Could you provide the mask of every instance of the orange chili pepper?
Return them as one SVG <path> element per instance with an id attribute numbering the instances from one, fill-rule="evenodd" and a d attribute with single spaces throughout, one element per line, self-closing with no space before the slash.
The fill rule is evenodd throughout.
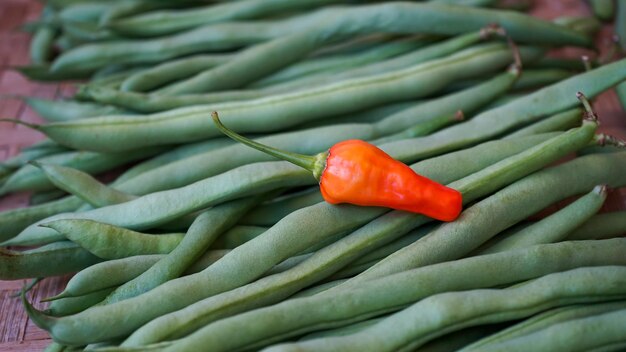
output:
<path id="1" fill-rule="evenodd" d="M 313 156 L 297 154 L 276 149 L 248 139 L 226 128 L 221 122 L 216 112 L 211 114 L 216 125 L 223 133 L 237 141 L 281 159 L 289 161 L 310 171 L 319 180 L 322 197 L 331 204 L 346 203 L 365 206 L 379 206 L 423 214 L 438 220 L 451 221 L 457 218 L 462 209 L 462 195 L 458 191 L 440 184 L 418 174 L 405 164 L 393 158 L 372 144 L 359 140 L 347 140 L 336 144 L 327 151 Z"/>

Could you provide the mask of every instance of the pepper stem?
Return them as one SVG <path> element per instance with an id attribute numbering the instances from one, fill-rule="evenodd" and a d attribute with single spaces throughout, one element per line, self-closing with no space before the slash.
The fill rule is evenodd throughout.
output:
<path id="1" fill-rule="evenodd" d="M 224 134 L 234 140 L 241 143 L 282 160 L 284 160 L 301 167 L 313 173 L 314 177 L 319 180 L 324 169 L 328 152 L 319 153 L 313 156 L 289 152 L 278 149 L 262 144 L 238 134 L 224 126 L 220 120 L 218 113 L 214 111 L 211 114 L 213 120 L 217 128 Z"/>

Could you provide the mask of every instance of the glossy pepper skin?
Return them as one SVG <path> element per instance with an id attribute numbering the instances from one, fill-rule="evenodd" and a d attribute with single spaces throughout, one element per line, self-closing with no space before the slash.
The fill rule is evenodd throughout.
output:
<path id="1" fill-rule="evenodd" d="M 348 140 L 336 144 L 329 149 L 325 168 L 320 177 L 320 187 L 322 195 L 326 201 L 333 204 L 344 203 L 366 206 L 379 206 L 423 214 L 441 221 L 451 221 L 457 218 L 462 209 L 462 196 L 460 192 L 442 185 L 418 174 L 405 164 L 394 159 L 376 146 L 360 140 Z"/>
<path id="2" fill-rule="evenodd" d="M 336 144 L 327 151 L 313 156 L 293 153 L 267 146 L 246 138 L 225 127 L 221 122 L 216 112 L 212 112 L 212 117 L 218 129 L 230 138 L 271 155 L 307 169 L 320 181 L 320 189 L 324 199 L 331 204 L 346 203 L 365 206 L 378 206 L 418 213 L 443 221 L 451 221 L 457 218 L 462 210 L 462 196 L 459 192 L 419 175 L 403 163 L 394 159 L 376 146 L 361 140 L 347 140 Z"/>

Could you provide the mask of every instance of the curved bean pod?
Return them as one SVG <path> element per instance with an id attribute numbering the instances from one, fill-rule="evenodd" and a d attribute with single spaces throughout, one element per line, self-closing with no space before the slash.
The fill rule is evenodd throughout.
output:
<path id="1" fill-rule="evenodd" d="M 20 252 L 3 249 L 0 249 L 0 277 L 3 280 L 12 280 L 36 277 L 44 277 L 61 275 L 78 271 L 102 260 L 75 244 L 67 241 L 52 244 L 35 249 Z"/>
<path id="2" fill-rule="evenodd" d="M 499 332 L 477 341 L 465 347 L 461 350 L 464 352 L 475 350 L 481 347 L 495 344 L 527 335 L 548 327 L 556 323 L 560 323 L 617 310 L 626 308 L 626 303 L 623 301 L 603 303 L 584 305 L 577 305 L 553 309 L 534 316 Z"/>
<path id="3" fill-rule="evenodd" d="M 157 148 L 149 148 L 121 153 L 113 153 L 109 154 L 93 152 L 79 151 L 70 151 L 44 157 L 37 159 L 38 162 L 66 166 L 74 168 L 90 173 L 99 173 L 127 163 L 157 154 L 164 149 L 159 147 Z M 32 165 L 26 165 L 13 173 L 0 188 L 0 195 L 6 194 L 12 192 L 27 190 L 34 190 L 38 191 L 54 189 L 54 186 L 48 179 L 40 169 Z"/>
<path id="4" fill-rule="evenodd" d="M 260 18 L 282 12 L 305 10 L 325 5 L 344 2 L 340 0 L 309 0 L 294 2 L 287 0 L 248 0 L 232 3 L 212 4 L 208 6 L 182 10 L 150 12 L 116 21 L 106 26 L 117 32 L 131 36 L 161 36 L 213 23 Z"/>
<path id="5" fill-rule="evenodd" d="M 106 288 L 101 290 L 92 292 L 85 295 L 74 297 L 61 298 L 53 301 L 45 312 L 50 315 L 60 317 L 75 314 L 83 311 L 101 302 L 106 296 L 112 292 L 113 288 Z"/>
<path id="6" fill-rule="evenodd" d="M 104 185 L 90 175 L 79 170 L 58 165 L 44 164 L 37 162 L 32 162 L 32 164 L 42 170 L 45 176 L 58 188 L 78 197 L 92 206 L 99 207 L 126 202 L 136 198 L 136 197 L 113 189 Z M 85 193 L 83 190 L 89 190 Z"/>
<path id="7" fill-rule="evenodd" d="M 117 178 L 113 183 L 113 185 L 119 184 L 131 179 L 151 170 L 175 161 L 184 159 L 188 157 L 212 150 L 215 150 L 235 143 L 232 139 L 224 137 L 226 138 L 215 138 L 207 141 L 185 144 L 171 150 L 162 153 L 152 158 L 138 164 L 128 169 Z"/>
<path id="8" fill-rule="evenodd" d="M 145 272 L 114 290 L 102 303 L 109 304 L 137 296 L 179 276 L 204 253 L 219 235 L 234 225 L 241 216 L 251 208 L 263 200 L 264 196 L 257 196 L 237 200 L 214 207 L 200 214 L 194 221 L 182 240 L 165 257 L 161 259 Z"/>
<path id="9" fill-rule="evenodd" d="M 626 345 L 624 340 L 626 317 L 626 309 L 621 309 L 589 317 L 572 320 L 557 324 L 525 336 L 495 344 L 484 346 L 483 351 L 524 351 L 530 349 L 537 351 L 552 351 L 558 348 L 571 351 L 607 351 L 623 349 Z"/>
<path id="10" fill-rule="evenodd" d="M 248 225 L 267 226 L 272 226 L 290 213 L 298 209 L 316 204 L 323 201 L 321 194 L 317 188 L 311 188 L 301 192 L 279 197 L 269 202 L 264 203 L 252 210 L 242 217 L 240 223 Z"/>
<path id="11" fill-rule="evenodd" d="M 157 262 L 166 256 L 162 254 L 154 254 L 152 255 L 142 255 L 110 260 L 95 264 L 83 269 L 73 276 L 64 290 L 58 295 L 42 300 L 43 301 L 51 301 L 59 298 L 74 297 L 81 296 L 108 288 L 115 288 L 137 277 L 147 270 Z M 198 260 L 185 271 L 186 275 L 198 273 L 217 261 L 230 251 L 220 249 L 206 251 Z"/>
<path id="12" fill-rule="evenodd" d="M 606 199 L 607 194 L 607 190 L 605 186 L 596 186 L 592 191 L 566 207 L 547 217 L 515 233 L 503 238 L 495 237 L 492 241 L 485 243 L 485 247 L 479 251 L 479 255 L 492 253 L 544 243 L 553 243 L 564 239 L 575 229 L 592 217 L 601 207 Z"/>
<path id="13" fill-rule="evenodd" d="M 561 112 L 519 129 L 502 138 L 512 138 L 540 133 L 543 133 L 564 130 L 575 127 L 580 125 L 582 117 L 582 112 L 579 108 L 575 108 Z"/>
<path id="14" fill-rule="evenodd" d="M 40 225 L 41 226 L 53 229 L 72 241 L 99 257 L 105 259 L 117 259 L 136 255 L 157 254 L 165 254 L 171 252 L 180 242 L 185 234 L 180 233 L 172 234 L 151 235 L 137 232 L 89 220 L 57 220 L 50 222 L 46 222 Z"/>
<path id="15" fill-rule="evenodd" d="M 626 212 L 622 211 L 606 213 L 599 214 L 593 217 L 571 233 L 567 239 L 572 240 L 600 239 L 611 238 L 626 234 Z"/>
<path id="16" fill-rule="evenodd" d="M 131 75 L 124 80 L 120 88 L 123 91 L 134 91 L 139 92 L 148 91 L 174 81 L 186 78 L 202 71 L 208 69 L 224 64 L 234 57 L 230 54 L 213 54 L 211 55 L 200 55 L 168 61 Z"/>
<path id="17" fill-rule="evenodd" d="M 75 210 L 79 208 L 83 203 L 78 197 L 67 197 L 44 204 L 23 208 L 13 209 L 8 211 L 0 212 L 0 240 L 7 241 L 16 236 L 22 231 L 30 225 L 38 221 L 54 215 Z"/>

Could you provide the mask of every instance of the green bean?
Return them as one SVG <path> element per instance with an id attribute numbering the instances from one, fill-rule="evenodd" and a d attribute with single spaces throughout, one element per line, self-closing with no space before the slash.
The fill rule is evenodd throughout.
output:
<path id="1" fill-rule="evenodd" d="M 50 297 L 41 301 L 50 301 L 62 298 L 82 296 L 91 293 L 109 288 L 114 288 L 131 280 L 147 270 L 164 255 L 149 255 L 135 256 L 114 260 L 110 260 L 95 264 L 80 271 L 70 279 L 65 288 L 60 294 Z"/>
<path id="2" fill-rule="evenodd" d="M 370 327 L 351 335 L 311 340 L 298 343 L 276 345 L 266 351 L 321 351 L 337 350 L 348 351 L 386 351 L 411 350 L 445 333 L 476 325 L 506 321 L 523 318 L 549 308 L 575 303 L 587 303 L 619 299 L 626 297 L 625 282 L 626 266 L 601 266 L 574 269 L 560 273 L 553 273 L 512 288 L 504 289 L 488 289 L 443 293 L 429 297 L 393 315 Z M 536 343 L 531 350 L 552 350 L 561 344 L 560 339 L 548 348 L 540 349 L 541 345 Z M 623 327 L 609 332 L 603 337 L 612 336 L 615 340 Z M 549 345 L 549 335 L 541 339 L 533 339 Z M 526 350 L 530 346 L 526 343 L 522 348 L 517 350 Z M 589 348 L 599 343 L 588 343 Z M 626 316 L 626 311 L 622 311 L 621 315 Z"/>
<path id="3" fill-rule="evenodd" d="M 29 49 L 30 55 L 31 63 L 35 65 L 45 65 L 49 63 L 52 58 L 53 52 L 53 42 L 58 33 L 56 29 L 51 26 L 43 26 L 38 28 L 31 40 Z M 50 7 L 45 7 L 42 14 L 42 19 L 46 19 L 55 16 L 53 11 Z"/>
<path id="4" fill-rule="evenodd" d="M 322 338 L 335 337 L 340 336 L 344 336 L 359 332 L 369 327 L 378 323 L 387 317 L 385 316 L 362 321 L 357 323 L 333 329 L 316 332 L 306 335 L 299 339 L 299 341 L 305 341 L 313 339 Z"/>
<path id="5" fill-rule="evenodd" d="M 6 241 L 16 236 L 27 227 L 35 222 L 57 214 L 76 210 L 83 203 L 78 197 L 67 197 L 44 204 L 23 208 L 13 209 L 6 211 L 0 213 L 0 240 Z"/>
<path id="6" fill-rule="evenodd" d="M 217 290 L 222 290 L 216 285 L 224 282 L 214 277 L 224 275 L 232 279 L 233 265 L 247 269 L 236 272 L 243 274 L 252 269 L 257 270 L 260 275 L 283 260 L 303 250 L 322 239 L 363 224 L 381 213 L 382 209 L 345 206 L 335 206 L 322 203 L 293 213 L 261 236 L 238 247 L 220 261 L 197 275 L 173 280 L 138 297 L 107 306 L 92 309 L 91 313 L 102 311 L 101 319 L 112 319 L 111 311 L 117 311 L 140 321 L 128 322 L 124 328 L 116 322 L 115 326 L 126 332 L 115 332 L 105 329 L 111 333 L 125 335 L 155 317 L 184 307 L 209 295 Z M 508 141 L 503 143 L 493 142 L 500 147 L 495 148 L 493 143 L 420 163 L 415 169 L 421 174 L 443 182 L 447 182 L 479 170 L 505 157 L 528 147 Z M 132 302 L 157 300 L 161 303 L 156 305 L 160 311 L 151 313 L 151 317 L 129 314 L 128 309 L 137 309 L 137 305 Z M 175 300 L 163 299 L 166 292 L 179 298 Z M 527 139 L 525 143 L 536 144 L 538 140 Z M 257 252 L 260 247 L 266 249 L 267 253 L 263 254 Z M 318 225 L 323 223 L 326 229 L 318 229 Z M 266 268 L 259 266 L 262 258 Z M 251 260 L 250 265 L 240 260 Z M 182 287 L 184 292 L 176 293 Z M 198 287 L 192 290 L 189 285 Z M 450 168 L 451 164 L 459 167 Z M 248 280 L 241 277 L 237 280 Z"/>
<path id="7" fill-rule="evenodd" d="M 489 287 L 525 280 L 556 272 L 584 266 L 613 265 L 623 265 L 624 259 L 620 252 L 610 247 L 618 244 L 625 245 L 623 239 L 601 241 L 569 242 L 536 246 L 524 249 L 442 263 L 403 272 L 365 283 L 351 290 L 329 291 L 308 297 L 284 301 L 269 307 L 257 309 L 217 321 L 174 343 L 170 347 L 184 350 L 199 346 L 214 351 L 229 350 L 239 348 L 256 348 L 289 337 L 313 331 L 337 327 L 363 320 L 375 316 L 395 311 L 421 299 L 437 293 Z M 52 333 L 56 338 L 62 330 L 57 319 L 46 318 L 38 323 L 57 330 Z M 248 333 L 233 338 L 237 332 L 243 329 Z M 265 324 L 259 322 L 273 322 Z"/>
<path id="8" fill-rule="evenodd" d="M 134 91 L 141 92 L 148 91 L 174 81 L 186 78 L 201 71 L 221 65 L 234 58 L 232 54 L 213 54 L 211 55 L 198 55 L 165 62 L 129 76 L 121 85 L 121 91 Z"/>
<path id="9" fill-rule="evenodd" d="M 512 138 L 540 133 L 566 130 L 580 125 L 582 116 L 582 110 L 575 108 L 558 113 L 539 121 L 517 130 L 502 138 Z"/>
<path id="10" fill-rule="evenodd" d="M 92 292 L 82 296 L 61 298 L 52 302 L 49 307 L 44 311 L 49 315 L 58 317 L 72 315 L 83 311 L 102 301 L 106 296 L 112 292 L 113 288 L 106 288 L 102 290 Z"/>
<path id="11" fill-rule="evenodd" d="M 263 132 L 292 126 L 326 116 L 355 111 L 388 102 L 402 100 L 433 92 L 450 81 L 469 75 L 479 74 L 482 70 L 492 70 L 510 60 L 510 53 L 502 46 L 497 45 L 484 48 L 469 49 L 452 57 L 433 61 L 407 69 L 386 74 L 358 79 L 298 92 L 245 102 L 238 102 L 183 108 L 158 114 L 142 116 L 111 116 L 80 121 L 47 124 L 36 128 L 57 140 L 63 139 L 62 144 L 85 147 L 89 149 L 118 150 L 136 149 L 142 145 L 186 142 L 216 136 L 219 132 L 206 117 L 208 112 L 216 110 L 232 128 L 241 132 Z M 313 110 L 307 107 L 314 102 L 325 101 L 326 103 Z M 438 77 L 436 85 L 430 78 Z M 405 89 L 405 84 L 410 84 L 412 89 Z M 347 98 L 352 104 L 345 104 Z M 445 78 L 440 75 L 446 72 Z M 167 135 L 163 134 L 167 128 Z"/>
<path id="12" fill-rule="evenodd" d="M 258 196 L 237 200 L 214 207 L 200 214 L 192 224 L 182 240 L 168 255 L 160 260 L 148 270 L 136 278 L 124 284 L 107 296 L 103 303 L 110 304 L 137 296 L 154 288 L 170 280 L 177 278 L 206 251 L 219 235 L 234 225 L 241 216 L 255 205 L 262 201 L 263 196 Z"/>
<path id="13" fill-rule="evenodd" d="M 144 148 L 146 149 L 137 150 L 124 153 L 115 153 L 107 154 L 94 152 L 76 151 L 70 151 L 36 159 L 40 162 L 71 167 L 90 173 L 98 173 L 109 170 L 115 167 L 120 166 L 132 161 L 141 159 L 161 152 L 164 148 Z M 18 191 L 29 190 L 34 190 L 38 191 L 54 189 L 54 185 L 50 182 L 40 169 L 32 165 L 25 165 L 11 175 L 0 189 L 0 195 Z"/>
<path id="14" fill-rule="evenodd" d="M 560 69 L 534 69 L 530 70 L 524 70 L 521 74 L 520 78 L 516 81 L 511 90 L 519 91 L 517 90 L 527 90 L 541 88 L 547 85 L 555 83 L 572 76 L 572 72 Z M 468 81 L 458 83 L 458 86 L 464 88 L 467 84 L 470 86 L 476 84 L 476 82 Z M 457 85 L 449 87 L 450 90 L 457 90 Z"/>
<path id="15" fill-rule="evenodd" d="M 106 28 L 111 23 L 116 20 L 122 20 L 133 15 L 137 15 L 143 12 L 163 8 L 168 8 L 171 6 L 175 6 L 179 5 L 166 2 L 139 0 L 132 0 L 130 1 L 123 1 L 112 4 L 103 12 L 99 18 L 99 25 Z"/>
<path id="16" fill-rule="evenodd" d="M 626 213 L 622 210 L 617 212 L 605 213 L 599 214 L 593 217 L 571 233 L 567 239 L 572 240 L 599 239 L 611 238 L 626 234 Z"/>
<path id="17" fill-rule="evenodd" d="M 66 191 L 58 190 L 47 191 L 37 192 L 31 195 L 29 199 L 29 205 L 38 205 L 57 200 L 67 195 Z"/>
<path id="18" fill-rule="evenodd" d="M 45 222 L 39 225 L 53 229 L 61 234 L 66 238 L 78 244 L 90 252 L 99 257 L 105 259 L 117 259 L 136 255 L 157 254 L 166 254 L 170 252 L 183 240 L 184 233 L 178 233 L 153 235 L 141 233 L 90 220 L 56 220 L 51 222 Z"/>
<path id="19" fill-rule="evenodd" d="M 83 2 L 81 3 L 72 5 L 64 8 L 58 13 L 58 17 L 63 21 L 93 22 L 97 21 L 100 17 L 107 9 L 110 5 L 105 3 L 99 2 Z"/>
<path id="20" fill-rule="evenodd" d="M 592 191 L 564 208 L 549 216 L 521 230 L 506 237 L 496 237 L 484 244 L 483 248 L 479 250 L 478 254 L 487 254 L 544 243 L 551 243 L 560 241 L 567 237 L 571 231 L 578 227 L 594 215 L 601 207 L 606 199 L 607 191 L 606 186 L 596 186 Z"/>
<path id="21" fill-rule="evenodd" d="M 58 188 L 78 197 L 90 205 L 96 207 L 122 203 L 136 198 L 137 197 L 113 189 L 104 185 L 85 172 L 70 168 L 57 165 L 48 164 L 44 164 L 34 161 L 32 164 L 42 170 L 45 176 Z"/>
<path id="22" fill-rule="evenodd" d="M 433 230 L 438 224 L 427 224 L 416 229 L 388 244 L 380 247 L 363 256 L 351 263 L 346 267 L 327 278 L 326 280 L 337 280 L 351 277 L 361 273 L 374 264 L 398 250 L 405 247 L 421 238 Z"/>
<path id="23" fill-rule="evenodd" d="M 281 219 L 290 213 L 298 209 L 312 205 L 323 201 L 321 194 L 317 188 L 309 188 L 304 191 L 279 197 L 271 201 L 260 205 L 242 217 L 240 223 L 248 225 L 267 226 L 272 226 Z"/>
<path id="24" fill-rule="evenodd" d="M 571 351 L 611 351 L 623 349 L 626 345 L 624 341 L 624 322 L 626 322 L 626 309 L 622 308 L 615 311 L 559 323 L 528 335 L 494 344 L 485 346 L 484 351 L 524 351 L 530 349 L 537 351 L 552 351 L 558 348 Z"/>
<path id="25" fill-rule="evenodd" d="M 2 167 L 13 170 L 20 168 L 28 164 L 28 162 L 44 157 L 59 153 L 68 151 L 68 148 L 59 145 L 55 143 L 47 145 L 43 145 L 37 146 L 37 144 L 30 148 L 25 148 L 20 151 L 20 153 L 12 158 L 6 160 L 1 163 Z"/>
<path id="26" fill-rule="evenodd" d="M 344 278 L 339 280 L 331 281 L 327 282 L 307 288 L 298 292 L 290 297 L 290 299 L 297 298 L 307 297 L 312 296 L 327 290 L 328 289 L 336 286 L 346 281 Z"/>
<path id="27" fill-rule="evenodd" d="M 225 3 L 217 5 L 212 4 L 204 7 L 173 11 L 162 11 L 138 15 L 113 22 L 108 26 L 117 32 L 132 36 L 161 36 L 213 23 L 260 18 L 282 12 L 305 10 L 329 4 L 345 2 L 338 0 L 310 0 L 294 2 L 287 0 L 246 0 L 233 3 Z"/>
<path id="28" fill-rule="evenodd" d="M 69 281 L 64 291 L 57 295 L 41 300 L 44 301 L 51 301 L 59 298 L 74 297 L 81 296 L 108 288 L 115 288 L 137 277 L 147 270 L 160 260 L 166 256 L 162 254 L 153 254 L 151 255 L 142 255 L 110 260 L 95 264 L 80 271 Z M 210 250 L 205 252 L 202 256 L 185 271 L 185 275 L 197 273 L 205 269 L 228 253 L 228 250 Z"/>
<path id="29" fill-rule="evenodd" d="M 465 118 L 464 112 L 459 109 L 456 113 L 432 117 L 425 113 L 422 117 L 431 117 L 430 119 L 425 119 L 412 127 L 396 133 L 371 141 L 372 144 L 382 144 L 399 140 L 421 137 L 431 134 L 448 126 L 463 121 Z M 419 110 L 414 108 L 410 108 L 402 112 L 403 115 Z M 432 104 L 424 104 L 417 106 L 426 109 Z M 443 99 L 437 99 L 431 103 L 442 103 Z M 479 106 L 485 101 L 473 101 Z M 494 96 L 486 96 L 485 99 L 492 99 Z M 472 107 L 469 108 L 476 108 L 476 106 Z M 391 120 L 392 116 L 388 118 Z"/>
<path id="30" fill-rule="evenodd" d="M 54 72 L 50 71 L 50 67 L 45 65 L 33 65 L 27 66 L 12 67 L 13 70 L 18 71 L 22 75 L 30 80 L 37 81 L 50 82 L 54 82 L 64 80 L 80 80 L 89 78 L 89 73 L 79 71 L 75 70 L 67 70 L 63 72 Z"/>
<path id="31" fill-rule="evenodd" d="M 593 35 L 599 31 L 602 27 L 602 23 L 594 17 L 590 16 L 563 16 L 553 20 L 554 23 L 559 25 L 564 26 L 578 32 L 583 33 L 587 35 Z"/>
<path id="32" fill-rule="evenodd" d="M 189 306 L 184 310 L 166 315 L 136 332 L 139 340 L 148 339 L 149 342 L 159 341 L 170 334 L 185 334 L 200 326 L 221 317 L 225 314 L 231 315 L 238 312 L 274 302 L 292 294 L 296 291 L 331 274 L 374 248 L 390 242 L 416 227 L 428 221 L 426 218 L 413 215 L 414 221 L 403 221 L 408 216 L 392 213 L 390 216 L 384 215 L 374 220 L 360 229 L 317 252 L 313 256 L 292 269 L 278 275 L 274 275 L 231 291 L 216 295 Z M 423 162 L 419 164 L 421 174 L 429 175 L 438 171 L 435 163 Z M 445 157 L 437 158 L 440 162 L 460 159 L 472 151 L 457 152 Z M 347 213 L 354 207 L 346 207 L 333 211 L 332 216 L 339 216 L 345 211 L 344 217 L 352 216 L 352 220 L 358 213 Z M 325 202 L 302 210 L 307 210 L 307 214 L 315 216 L 318 209 L 329 208 Z M 333 230 L 326 224 L 307 230 L 319 236 L 319 232 Z M 240 249 L 264 240 L 267 233 L 234 250 L 233 253 Z M 360 209 L 360 216 L 369 215 L 365 212 L 372 212 L 370 219 L 381 213 L 373 213 L 371 209 Z M 286 223 L 302 211 L 297 211 L 277 224 Z M 298 245 L 304 246 L 302 229 L 296 232 L 299 238 Z M 465 164 L 464 173 L 469 174 L 473 168 Z M 252 297 L 264 297 L 261 301 L 255 301 Z M 286 234 L 282 234 L 282 241 L 286 240 Z M 330 214 L 326 210 L 326 218 Z M 474 160 L 479 163 L 486 161 Z M 297 248 L 290 248 L 295 252 Z M 224 301 L 223 305 L 218 303 Z"/>
<path id="33" fill-rule="evenodd" d="M 51 244 L 35 249 L 20 252 L 0 248 L 0 278 L 3 280 L 13 280 L 30 278 L 35 277 L 45 277 L 61 275 L 77 271 L 102 260 L 71 242 L 66 241 Z"/>
<path id="34" fill-rule="evenodd" d="M 254 226 L 246 226 L 238 225 L 240 226 L 235 226 L 230 229 L 217 238 L 210 248 L 221 249 L 233 249 L 242 244 L 249 241 L 254 238 L 267 231 L 268 227 Z"/>
<path id="35" fill-rule="evenodd" d="M 168 151 L 162 153 L 152 158 L 138 164 L 128 169 L 117 178 L 113 184 L 114 185 L 123 183 L 141 174 L 173 162 L 187 158 L 207 151 L 214 150 L 234 144 L 234 141 L 229 138 L 225 137 L 223 138 L 215 138 L 207 141 L 185 144 Z"/>
<path id="36" fill-rule="evenodd" d="M 451 260 L 461 257 L 480 245 L 494 235 L 530 215 L 563 198 L 583 192 L 597 184 L 606 183 L 617 186 L 623 184 L 626 170 L 610 163 L 619 162 L 626 157 L 626 153 L 618 153 L 609 158 L 600 158 L 596 156 L 585 158 L 580 158 L 566 164 L 539 172 L 502 190 L 495 195 L 474 206 L 472 212 L 465 212 L 462 218 L 475 219 L 475 221 L 448 223 L 421 240 L 398 251 L 360 275 L 348 281 L 343 287 L 349 287 L 368 280 L 400 271 L 445 260 Z M 482 211 L 494 215 L 507 208 L 504 204 L 515 204 L 517 211 L 487 219 L 477 214 Z M 530 194 L 543 194 L 540 198 L 534 197 Z M 471 231 L 475 236 L 468 236 L 466 231 Z M 509 198 L 510 194 L 515 194 L 515 200 Z M 590 168 L 600 167 L 600 170 L 591 170 Z M 536 193 L 539 188 L 546 191 Z M 454 242 L 454 246 L 447 245 Z"/>
<path id="37" fill-rule="evenodd" d="M 26 104 L 33 109 L 36 113 L 47 121 L 53 122 L 74 120 L 84 118 L 97 116 L 130 113 L 130 110 L 121 109 L 111 105 L 106 105 L 94 103 L 79 102 L 70 100 L 51 100 L 29 97 L 25 98 Z"/>
<path id="38" fill-rule="evenodd" d="M 77 40 L 80 40 L 88 42 L 94 42 L 115 41 L 123 38 L 108 30 L 100 27 L 96 23 L 90 22 L 64 21 L 61 24 L 64 33 Z"/>
<path id="39" fill-rule="evenodd" d="M 553 309 L 539 314 L 492 335 L 475 342 L 462 349 L 464 352 L 499 343 L 516 338 L 522 337 L 549 327 L 551 325 L 600 314 L 626 308 L 626 303 L 623 301 L 602 303 L 583 305 L 576 305 Z"/>
<path id="40" fill-rule="evenodd" d="M 60 53 L 62 52 L 66 52 L 80 45 L 85 44 L 81 41 L 76 39 L 69 36 L 65 34 L 62 34 L 56 38 L 54 45 Z"/>

